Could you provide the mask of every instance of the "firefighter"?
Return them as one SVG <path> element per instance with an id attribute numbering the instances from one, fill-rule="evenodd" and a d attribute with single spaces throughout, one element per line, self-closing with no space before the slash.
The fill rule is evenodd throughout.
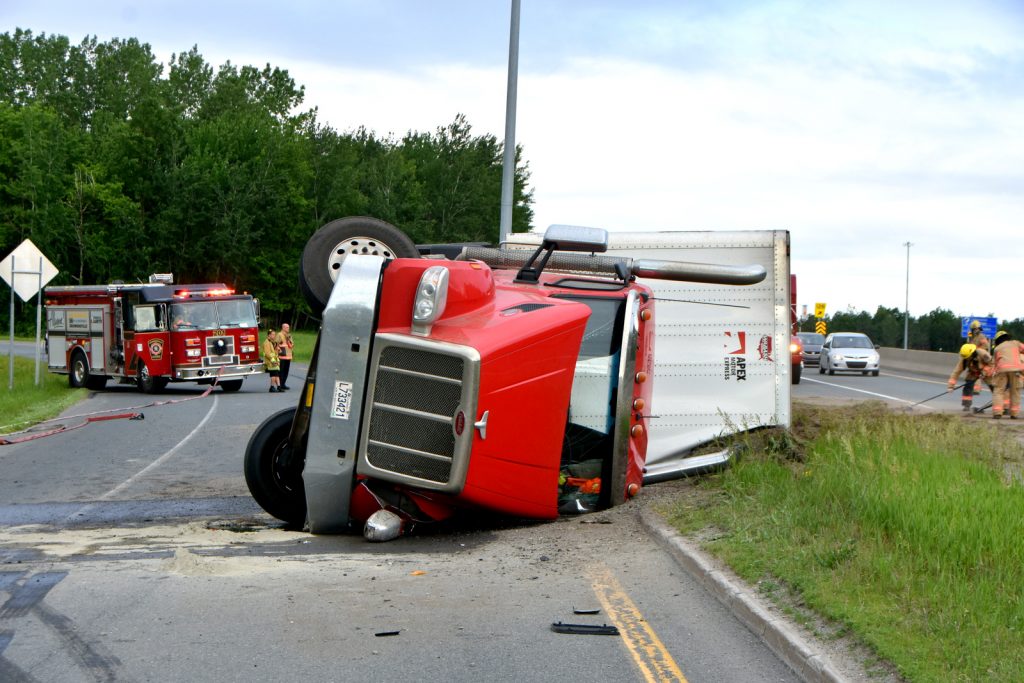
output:
<path id="1" fill-rule="evenodd" d="M 266 339 L 263 344 L 263 360 L 266 372 L 270 375 L 270 385 L 269 392 L 273 393 L 281 391 L 280 387 L 280 361 L 278 353 L 278 346 L 279 344 L 276 331 L 272 329 L 268 330 Z"/>
<path id="2" fill-rule="evenodd" d="M 993 353 L 995 365 L 995 373 L 993 381 L 993 419 L 1000 419 L 1004 410 L 1008 407 L 1010 419 L 1018 419 L 1020 410 L 1021 391 L 1020 374 L 1024 369 L 1024 344 L 1012 338 L 1011 333 L 1004 331 L 1000 331 L 995 335 Z"/>
<path id="3" fill-rule="evenodd" d="M 982 379 L 991 388 L 989 380 L 992 373 L 992 358 L 988 351 L 972 343 L 966 343 L 961 346 L 959 353 L 960 358 L 949 379 L 947 391 L 952 391 L 960 375 L 966 372 L 962 393 L 962 411 L 970 412 L 973 399 L 975 385 L 978 379 Z"/>
<path id="4" fill-rule="evenodd" d="M 975 320 L 970 323 L 967 342 L 973 344 L 977 347 L 989 351 L 989 341 L 987 337 L 984 333 L 980 321 Z"/>

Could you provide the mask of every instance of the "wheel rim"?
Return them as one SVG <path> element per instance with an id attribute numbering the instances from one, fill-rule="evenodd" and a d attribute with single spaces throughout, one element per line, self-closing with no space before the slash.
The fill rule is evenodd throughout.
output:
<path id="1" fill-rule="evenodd" d="M 74 376 L 76 383 L 80 384 L 84 383 L 86 376 L 86 371 L 84 362 L 80 358 L 76 358 L 73 367 Z"/>
<path id="2" fill-rule="evenodd" d="M 392 247 L 378 239 L 357 236 L 349 238 L 335 245 L 328 261 L 328 270 L 332 281 L 336 281 L 337 275 L 345 258 L 350 254 L 371 255 L 381 256 L 387 259 L 395 258 Z"/>
<path id="3" fill-rule="evenodd" d="M 296 487 L 294 483 L 289 481 L 287 477 L 287 472 L 284 465 L 285 461 L 290 449 L 287 439 L 286 439 L 276 447 L 273 454 L 271 462 L 271 473 L 273 480 L 278 488 L 288 496 L 296 496 Z"/>

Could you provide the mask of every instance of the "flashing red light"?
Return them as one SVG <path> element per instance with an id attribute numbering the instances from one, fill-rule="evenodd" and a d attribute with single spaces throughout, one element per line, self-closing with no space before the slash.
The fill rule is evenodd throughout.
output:
<path id="1" fill-rule="evenodd" d="M 176 298 L 187 298 L 210 297 L 233 295 L 235 290 L 228 288 L 220 288 L 222 289 L 198 290 L 179 290 L 175 292 L 173 296 Z"/>

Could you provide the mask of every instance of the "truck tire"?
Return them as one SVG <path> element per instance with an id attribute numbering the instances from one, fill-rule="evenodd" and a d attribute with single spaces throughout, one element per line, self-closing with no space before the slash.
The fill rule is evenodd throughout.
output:
<path id="1" fill-rule="evenodd" d="M 89 378 L 89 369 L 87 360 L 84 352 L 80 350 L 76 350 L 72 355 L 71 361 L 68 374 L 68 380 L 70 388 L 80 388 L 85 387 Z"/>
<path id="2" fill-rule="evenodd" d="M 797 385 L 800 383 L 802 372 L 802 365 L 796 364 L 792 366 L 792 375 L 791 382 L 793 385 Z"/>
<path id="3" fill-rule="evenodd" d="M 252 435 L 246 448 L 244 462 L 244 472 L 247 485 L 254 499 L 269 514 L 293 526 L 304 525 L 306 514 L 306 502 L 301 474 L 291 477 L 283 470 L 282 457 L 288 453 L 291 425 L 297 409 L 292 407 L 280 411 L 268 417 Z"/>
<path id="4" fill-rule="evenodd" d="M 166 387 L 168 380 L 162 377 L 154 377 L 149 373 L 148 369 L 144 363 L 140 363 L 137 378 L 137 384 L 140 391 L 149 394 L 159 393 Z"/>
<path id="5" fill-rule="evenodd" d="M 416 258 L 419 253 L 413 241 L 403 232 L 387 222 L 369 217 L 356 216 L 334 220 L 320 227 L 310 238 L 305 245 L 300 263 L 299 276 L 299 288 L 313 312 L 318 315 L 325 308 L 342 262 L 350 254 L 361 254 L 378 255 L 387 258 Z"/>
<path id="6" fill-rule="evenodd" d="M 235 392 L 239 391 L 243 383 L 243 379 L 236 379 L 232 380 L 226 380 L 218 382 L 219 386 L 221 387 L 224 392 Z"/>

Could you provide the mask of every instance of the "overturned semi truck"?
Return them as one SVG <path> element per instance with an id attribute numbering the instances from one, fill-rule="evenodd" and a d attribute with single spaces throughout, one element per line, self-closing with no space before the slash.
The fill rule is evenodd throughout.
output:
<path id="1" fill-rule="evenodd" d="M 321 327 L 298 404 L 269 417 L 252 435 L 245 452 L 245 476 L 253 497 L 270 515 L 314 533 L 338 533 L 361 529 L 368 540 L 389 540 L 423 523 L 445 520 L 461 509 L 483 509 L 516 517 L 545 519 L 615 506 L 638 494 L 641 485 L 722 465 L 731 457 L 728 449 L 694 456 L 695 450 L 729 432 L 789 422 L 788 232 L 780 231 L 712 233 L 610 233 L 596 228 L 553 226 L 542 235 L 518 235 L 498 248 L 476 245 L 417 245 L 388 222 L 354 216 L 325 224 L 307 241 L 300 264 L 299 286 L 308 304 L 321 316 Z"/>

